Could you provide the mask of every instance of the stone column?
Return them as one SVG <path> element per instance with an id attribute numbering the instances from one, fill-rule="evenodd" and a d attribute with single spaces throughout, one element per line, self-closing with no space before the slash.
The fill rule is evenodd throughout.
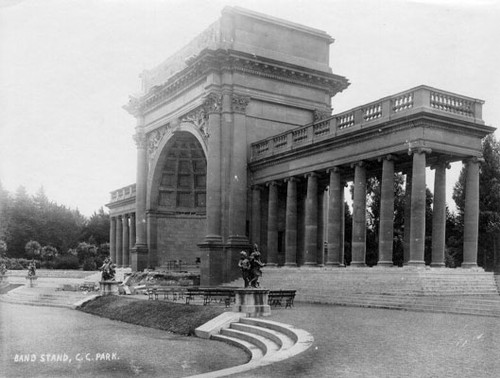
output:
<path id="1" fill-rule="evenodd" d="M 261 242 L 261 195 L 262 187 L 258 185 L 254 185 L 252 188 L 252 211 L 251 234 L 251 242 L 260 246 Z"/>
<path id="2" fill-rule="evenodd" d="M 296 261 L 297 255 L 297 180 L 295 177 L 286 178 L 287 186 L 286 213 L 286 224 L 285 247 L 285 266 L 292 267 L 296 267 L 297 265 Z"/>
<path id="3" fill-rule="evenodd" d="M 277 214 L 278 210 L 278 182 L 273 181 L 268 184 L 269 189 L 268 212 L 268 219 L 267 242 L 267 266 L 276 266 L 277 264 L 278 233 L 278 218 Z"/>
<path id="4" fill-rule="evenodd" d="M 207 172 L 207 197 L 206 201 L 207 217 L 207 229 L 204 241 L 198 245 L 201 250 L 200 256 L 201 264 L 200 270 L 201 272 L 200 284 L 204 286 L 212 286 L 217 285 L 223 282 L 226 274 L 224 265 L 225 261 L 223 251 L 222 228 L 221 222 L 222 218 L 222 157 L 222 122 L 221 115 L 223 98 L 220 94 L 214 93 L 209 93 L 205 99 L 204 105 L 208 118 L 208 135 Z M 225 106 L 227 113 L 230 113 L 230 100 L 226 94 Z"/>
<path id="5" fill-rule="evenodd" d="M 123 243 L 123 233 L 122 220 L 122 216 L 120 215 L 116 217 L 116 231 L 115 235 L 116 245 L 116 263 L 117 267 L 122 267 L 123 261 L 122 257 L 123 257 L 122 253 Z"/>
<path id="6" fill-rule="evenodd" d="M 318 200 L 317 198 L 318 203 L 317 212 L 317 256 L 316 261 L 319 267 L 323 267 L 325 263 L 324 247 L 325 231 L 324 233 L 325 224 L 324 219 L 325 213 L 324 209 L 325 199 L 325 188 L 320 188 L 318 192 Z"/>
<path id="7" fill-rule="evenodd" d="M 116 263 L 116 219 L 114 216 L 110 217 L 110 257 L 113 263 Z"/>
<path id="8" fill-rule="evenodd" d="M 313 172 L 304 175 L 307 179 L 307 192 L 305 212 L 305 242 L 304 265 L 309 266 L 317 266 L 317 232 L 318 224 L 317 226 L 318 188 L 318 175 Z"/>
<path id="9" fill-rule="evenodd" d="M 342 230 L 341 215 L 344 204 L 341 199 L 344 189 L 341 182 L 340 170 L 337 167 L 327 170 L 330 176 L 329 187 L 329 203 L 327 232 L 328 248 L 328 256 L 326 264 L 328 266 L 340 266 L 341 262 L 340 258 Z"/>
<path id="10" fill-rule="evenodd" d="M 412 182 L 411 203 L 410 249 L 410 259 L 407 265 L 418 266 L 424 266 L 425 234 L 426 197 L 426 178 L 425 174 L 426 162 L 426 153 L 431 153 L 431 149 L 419 147 L 410 152 L 413 153 Z"/>
<path id="11" fill-rule="evenodd" d="M 147 156 L 147 142 L 143 124 L 143 117 L 138 117 L 138 125 L 134 138 L 137 147 L 136 204 L 135 212 L 136 216 L 136 242 L 131 255 L 132 259 L 131 264 L 133 271 L 141 271 L 147 267 L 148 249 L 146 235 L 146 221 L 147 173 L 148 169 Z"/>
<path id="12" fill-rule="evenodd" d="M 449 168 L 449 164 L 444 161 L 438 161 L 436 165 L 431 168 L 435 168 L 434 193 L 433 220 L 432 225 L 432 258 L 431 267 L 444 267 L 445 243 L 446 217 L 446 169 Z"/>
<path id="13" fill-rule="evenodd" d="M 130 213 L 130 222 L 129 241 L 129 247 L 128 262 L 128 266 L 132 265 L 131 264 L 131 251 L 135 244 L 136 238 L 136 233 L 135 228 L 136 230 L 135 217 L 135 213 Z"/>
<path id="14" fill-rule="evenodd" d="M 129 242 L 129 219 L 127 214 L 124 214 L 122 218 L 122 230 L 123 228 L 122 236 L 122 267 L 128 267 L 129 265 L 129 249 L 130 251 Z"/>
<path id="15" fill-rule="evenodd" d="M 463 256 L 462 268 L 470 268 L 477 267 L 478 232 L 479 218 L 479 178 L 480 158 L 471 158 L 466 161 L 466 173 L 464 221 L 464 233 Z"/>
<path id="16" fill-rule="evenodd" d="M 383 160 L 381 191 L 380 216 L 379 233 L 379 260 L 378 265 L 383 266 L 393 266 L 393 245 L 394 223 L 394 157 L 391 155 L 387 155 Z"/>
<path id="17" fill-rule="evenodd" d="M 403 248 L 403 254 L 404 252 L 403 261 L 406 266 L 410 259 L 410 241 L 411 219 L 411 194 L 412 182 L 411 169 L 406 173 L 405 192 L 404 219 L 404 225 Z"/>
<path id="18" fill-rule="evenodd" d="M 339 257 L 340 267 L 345 267 L 345 258 L 344 254 L 345 248 L 345 205 L 344 188 L 348 186 L 346 182 L 341 182 L 340 197 L 341 208 L 340 215 L 340 220 L 339 220 L 341 227 L 340 232 L 340 246 Z"/>
<path id="19" fill-rule="evenodd" d="M 351 266 L 364 267 L 366 259 L 366 171 L 364 162 L 359 162 L 353 165 L 355 169 L 354 186 L 353 213 L 352 236 L 352 257 Z"/>

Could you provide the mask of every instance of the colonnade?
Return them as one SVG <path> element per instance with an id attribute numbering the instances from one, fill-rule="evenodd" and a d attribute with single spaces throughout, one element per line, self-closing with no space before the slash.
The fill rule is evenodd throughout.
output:
<path id="1" fill-rule="evenodd" d="M 382 171 L 379 235 L 379 253 L 378 266 L 393 266 L 394 210 L 394 182 L 395 164 L 399 157 L 391 154 L 378 158 L 378 163 L 359 161 L 346 166 L 335 166 L 326 170 L 309 172 L 305 174 L 272 181 L 252 187 L 252 217 L 251 238 L 254 243 L 260 243 L 266 233 L 267 266 L 278 265 L 279 205 L 279 193 L 286 193 L 284 236 L 284 260 L 280 261 L 286 266 L 315 266 L 319 265 L 334 266 L 344 266 L 344 198 L 345 178 L 354 176 L 354 186 L 351 247 L 351 266 L 365 267 L 366 251 L 366 194 L 367 176 L 374 167 L 376 171 Z M 404 164 L 406 177 L 406 193 L 404 249 L 404 265 L 424 266 L 426 195 L 426 169 L 428 158 L 433 153 L 429 148 L 420 147 L 411 150 L 411 164 Z M 464 219 L 464 256 L 462 267 L 477 267 L 477 254 L 479 203 L 479 158 L 472 157 L 463 161 L 467 166 L 466 191 Z M 434 202 L 432 226 L 432 267 L 443 267 L 445 258 L 446 205 L 445 198 L 447 161 L 433 155 L 431 169 L 434 169 Z M 266 204 L 261 204 L 261 199 L 267 197 L 267 222 L 264 221 Z M 328 196 L 326 204 L 322 199 L 328 184 Z M 327 242 L 327 258 L 325 262 L 323 242 Z M 297 188 L 299 182 L 303 189 L 299 195 Z M 267 230 L 262 230 L 260 224 L 267 224 Z M 305 205 L 299 210 L 298 205 L 299 201 Z M 327 208 L 326 218 L 322 211 Z"/>
<path id="2" fill-rule="evenodd" d="M 135 213 L 129 213 L 113 216 L 110 218 L 110 259 L 119 267 L 131 267 L 131 249 L 134 248 L 136 241 L 136 220 Z"/>

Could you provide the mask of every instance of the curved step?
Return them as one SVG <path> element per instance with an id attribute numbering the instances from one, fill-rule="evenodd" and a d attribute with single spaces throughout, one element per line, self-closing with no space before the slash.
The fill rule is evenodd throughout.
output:
<path id="1" fill-rule="evenodd" d="M 214 378 L 237 374 L 274 363 L 289 358 L 306 350 L 313 344 L 314 339 L 312 335 L 305 331 L 290 325 L 266 320 L 251 318 L 242 318 L 237 322 L 232 322 L 229 327 L 221 329 L 220 334 L 212 335 L 211 339 L 227 342 L 243 349 L 251 356 L 250 361 L 245 364 L 221 370 L 194 376 L 195 377 Z"/>

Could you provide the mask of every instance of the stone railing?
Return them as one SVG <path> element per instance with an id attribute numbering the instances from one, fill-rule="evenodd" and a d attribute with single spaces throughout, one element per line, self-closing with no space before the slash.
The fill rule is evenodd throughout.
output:
<path id="1" fill-rule="evenodd" d="M 341 134 L 355 132 L 365 127 L 369 127 L 389 120 L 407 116 L 423 110 L 433 113 L 439 113 L 449 116 L 468 120 L 476 123 L 483 124 L 482 117 L 482 107 L 484 101 L 455 94 L 425 86 L 420 86 L 404 92 L 391 96 L 376 101 L 330 117 L 305 126 L 299 127 L 284 133 L 251 144 L 252 153 L 251 157 L 252 161 L 294 149 L 321 140 L 334 137 Z"/>
<path id="2" fill-rule="evenodd" d="M 119 201 L 126 199 L 135 197 L 136 193 L 136 184 L 132 184 L 125 187 L 115 190 L 110 193 L 111 197 L 110 201 L 111 203 Z"/>

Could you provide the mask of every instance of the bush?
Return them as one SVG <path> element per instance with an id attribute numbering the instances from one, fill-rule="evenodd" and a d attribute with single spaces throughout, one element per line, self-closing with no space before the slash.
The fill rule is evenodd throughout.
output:
<path id="1" fill-rule="evenodd" d="M 83 263 L 83 270 L 86 271 L 91 271 L 96 270 L 96 264 L 93 258 L 86 258 Z"/>
<path id="2" fill-rule="evenodd" d="M 71 255 L 67 255 L 65 256 L 57 257 L 54 264 L 54 269 L 71 269 L 78 270 L 80 266 L 79 265 L 78 257 Z"/>

